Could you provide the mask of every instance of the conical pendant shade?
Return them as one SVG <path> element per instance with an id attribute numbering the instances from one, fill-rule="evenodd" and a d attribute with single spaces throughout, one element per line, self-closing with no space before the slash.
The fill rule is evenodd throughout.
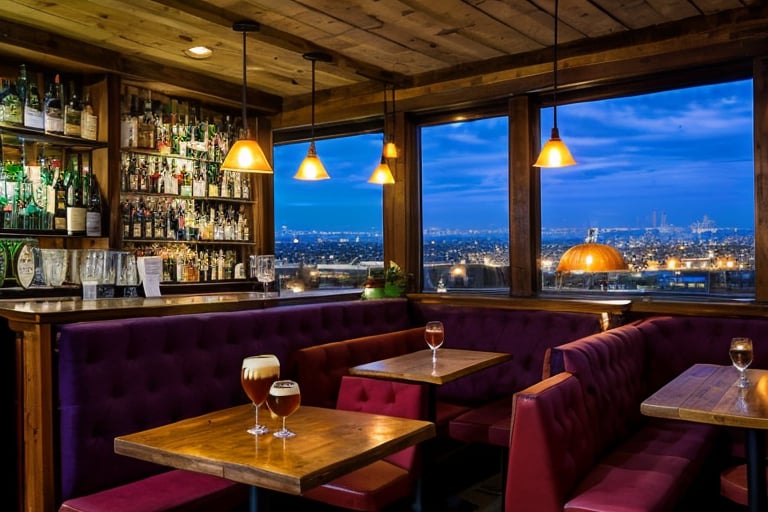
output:
<path id="1" fill-rule="evenodd" d="M 321 161 L 317 155 L 314 140 L 310 144 L 307 155 L 301 164 L 297 172 L 294 176 L 295 179 L 312 181 L 317 180 L 329 179 L 330 177 Z"/>
<path id="2" fill-rule="evenodd" d="M 259 145 L 257 141 L 249 139 L 241 139 L 236 142 L 230 150 L 221 166 L 222 170 L 258 173 L 273 173 L 273 170 L 268 161 L 262 149 Z"/>
<path id="3" fill-rule="evenodd" d="M 384 155 L 383 154 L 380 163 L 374 170 L 371 176 L 368 181 L 369 183 L 380 184 L 391 184 L 395 183 L 394 177 L 390 167 L 387 163 Z"/>
<path id="4" fill-rule="evenodd" d="M 577 163 L 573 157 L 565 144 L 559 137 L 559 132 L 557 128 L 552 129 L 551 137 L 544 146 L 534 166 L 548 168 L 553 168 L 571 166 Z"/>

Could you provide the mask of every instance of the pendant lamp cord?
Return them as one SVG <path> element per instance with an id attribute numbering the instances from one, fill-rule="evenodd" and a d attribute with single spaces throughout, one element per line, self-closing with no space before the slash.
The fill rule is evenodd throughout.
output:
<path id="1" fill-rule="evenodd" d="M 395 90 L 395 85 L 393 82 L 392 87 L 392 115 L 391 128 L 392 142 L 394 142 L 396 129 L 396 113 Z"/>
<path id="2" fill-rule="evenodd" d="M 554 128 L 557 129 L 557 100 L 558 78 L 558 8 L 559 0 L 555 0 L 555 24 L 554 28 L 553 71 L 554 82 L 553 97 L 553 118 Z"/>
<path id="3" fill-rule="evenodd" d="M 243 79 L 242 102 L 242 118 L 244 133 L 244 138 L 248 139 L 249 132 L 248 125 L 246 117 L 247 93 L 247 74 L 246 69 L 247 65 L 246 52 L 246 41 L 247 31 L 243 29 Z"/>
<path id="4" fill-rule="evenodd" d="M 384 100 L 383 104 L 384 110 L 384 142 L 386 143 L 389 137 L 389 131 L 386 129 L 388 128 L 389 114 L 387 102 L 387 85 L 385 82 L 384 95 Z"/>
<path id="5" fill-rule="evenodd" d="M 311 108 L 311 141 L 314 142 L 315 116 L 315 72 L 316 60 L 312 60 L 312 85 Z"/>

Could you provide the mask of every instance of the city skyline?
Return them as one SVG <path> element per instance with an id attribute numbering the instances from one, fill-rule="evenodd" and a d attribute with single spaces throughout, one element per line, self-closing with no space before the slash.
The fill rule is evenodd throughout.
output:
<path id="1" fill-rule="evenodd" d="M 558 106 L 558 125 L 562 136 L 579 164 L 562 169 L 541 169 L 542 199 L 542 228 L 597 228 L 651 226 L 653 212 L 666 217 L 669 226 L 686 227 L 706 216 L 721 227 L 753 228 L 754 224 L 754 201 L 752 81 L 746 80 L 617 99 Z M 424 229 L 493 229 L 507 225 L 507 117 L 495 118 L 424 127 L 422 139 L 423 153 Z M 306 153 L 307 143 L 275 146 L 276 231 L 285 226 L 293 230 L 364 231 L 381 230 L 382 186 L 366 183 L 380 157 L 383 136 L 379 133 L 317 141 L 317 150 L 332 179 L 318 182 L 300 182 L 292 177 Z M 542 139 L 546 139 L 552 123 L 552 109 L 542 110 Z"/>

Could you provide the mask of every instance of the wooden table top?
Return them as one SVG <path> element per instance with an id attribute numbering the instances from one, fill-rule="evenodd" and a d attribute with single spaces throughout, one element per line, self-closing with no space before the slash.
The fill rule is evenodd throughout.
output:
<path id="1" fill-rule="evenodd" d="M 660 389 L 641 404 L 641 412 L 648 416 L 681 419 L 718 425 L 763 429 L 768 429 L 768 370 L 748 369 L 747 374 L 750 383 L 748 387 L 743 389 L 736 386 L 738 371 L 732 366 L 697 364 L 691 367 Z"/>
<path id="2" fill-rule="evenodd" d="M 434 384 L 441 385 L 480 370 L 511 359 L 511 354 L 503 353 L 456 349 L 442 349 L 437 350 L 437 360 L 434 366 L 432 360 L 432 351 L 427 349 L 353 367 L 349 369 L 350 374 L 354 375 Z"/>
<path id="3" fill-rule="evenodd" d="M 271 434 L 280 427 L 280 419 L 272 418 L 269 410 L 260 410 L 259 421 L 269 426 L 272 432 L 255 437 L 245 431 L 254 423 L 254 407 L 249 404 L 219 411 L 140 432 L 114 438 L 114 448 L 116 453 L 172 467 L 223 477 L 230 480 L 296 495 L 407 447 L 436 436 L 434 424 L 426 421 L 307 406 L 301 406 L 297 412 L 287 418 L 286 426 L 297 435 L 288 439 L 277 439 Z"/>

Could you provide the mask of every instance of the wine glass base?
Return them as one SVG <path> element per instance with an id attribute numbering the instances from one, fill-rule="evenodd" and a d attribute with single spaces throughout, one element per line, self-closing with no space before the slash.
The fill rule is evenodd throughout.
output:
<path id="1" fill-rule="evenodd" d="M 296 433 L 286 429 L 282 429 L 275 432 L 273 433 L 274 437 L 285 439 L 283 438 L 291 438 L 296 436 Z"/>
<path id="2" fill-rule="evenodd" d="M 270 431 L 268 427 L 264 425 L 255 425 L 255 426 L 247 430 L 248 433 L 254 435 L 262 435 L 267 433 Z"/>

